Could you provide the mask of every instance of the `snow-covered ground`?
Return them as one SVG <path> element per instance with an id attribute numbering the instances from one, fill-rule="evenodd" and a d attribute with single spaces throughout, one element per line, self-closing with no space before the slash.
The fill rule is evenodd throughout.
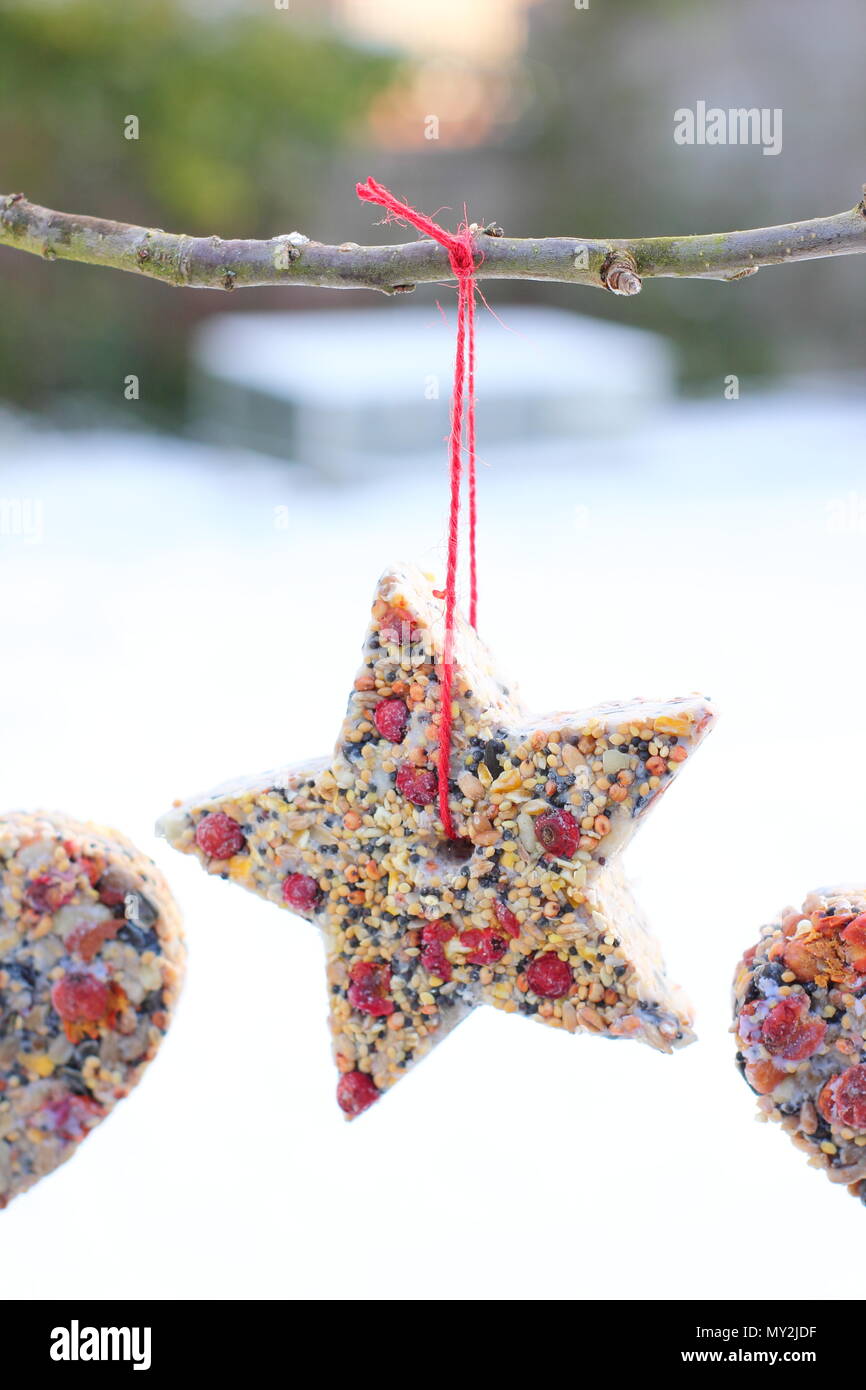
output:
<path id="1" fill-rule="evenodd" d="M 0 1297 L 368 1297 L 799 1296 L 803 1249 L 768 1264 L 767 1230 L 829 1230 L 860 1235 L 862 1208 L 807 1167 L 781 1131 L 753 1123 L 754 1101 L 734 1070 L 727 989 L 738 954 L 775 910 L 818 884 L 864 876 L 866 521 L 866 402 L 798 395 L 672 407 L 634 437 L 486 450 L 481 483 L 481 629 L 536 709 L 576 707 L 605 697 L 707 691 L 722 709 L 717 731 L 637 837 L 627 859 L 675 974 L 697 1001 L 700 1043 L 677 1056 L 534 1028 L 522 1020 L 480 1009 L 378 1108 L 348 1127 L 335 1107 L 320 945 L 312 928 L 204 874 L 154 841 L 152 823 L 173 799 L 234 774 L 328 750 L 339 724 L 378 571 L 397 558 L 441 570 L 444 552 L 445 460 L 438 450 L 369 483 L 338 487 L 289 464 L 146 435 L 0 429 L 0 589 L 2 628 L 0 805 L 56 808 L 121 827 L 163 864 L 185 912 L 190 949 L 189 979 L 176 1024 L 145 1082 L 69 1163 L 2 1214 Z M 863 1276 L 835 1260 L 821 1267 L 822 1296 L 863 1296 Z"/>

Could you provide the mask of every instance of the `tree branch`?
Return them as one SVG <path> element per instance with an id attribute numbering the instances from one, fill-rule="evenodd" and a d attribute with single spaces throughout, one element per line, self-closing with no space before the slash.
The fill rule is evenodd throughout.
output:
<path id="1" fill-rule="evenodd" d="M 223 240 L 217 237 L 196 237 L 46 209 L 15 194 L 0 197 L 0 243 L 50 260 L 63 259 L 142 274 L 176 286 L 230 290 L 247 286 L 303 285 L 336 288 L 361 288 L 393 293 L 409 290 L 419 283 L 447 280 L 451 274 L 446 251 L 428 239 L 392 246 L 325 245 L 294 233 L 267 240 Z M 863 200 L 848 212 L 774 227 L 715 234 L 635 239 L 507 238 L 494 226 L 474 229 L 478 278 L 544 280 L 590 285 L 621 294 L 638 294 L 643 279 L 654 277 L 692 277 L 735 281 L 767 265 L 866 251 L 866 209 Z"/>

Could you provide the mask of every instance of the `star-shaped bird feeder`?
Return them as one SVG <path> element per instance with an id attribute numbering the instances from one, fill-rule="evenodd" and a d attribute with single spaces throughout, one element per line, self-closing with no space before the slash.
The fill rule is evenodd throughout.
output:
<path id="1" fill-rule="evenodd" d="M 637 825 L 689 758 L 713 722 L 712 707 L 701 697 L 611 703 L 587 711 L 532 717 L 495 672 L 487 649 L 459 614 L 455 631 L 448 805 L 456 838 L 446 837 L 436 801 L 444 606 L 427 578 L 413 569 L 386 572 L 377 590 L 361 665 L 333 757 L 235 782 L 176 806 L 158 828 L 177 850 L 196 855 L 205 868 L 316 924 L 324 932 L 334 1057 L 339 1070 L 338 1103 L 349 1118 L 363 1112 L 480 1003 L 562 1030 L 641 1040 L 666 1053 L 693 1040 L 689 1009 L 666 979 L 661 956 L 616 861 Z"/>

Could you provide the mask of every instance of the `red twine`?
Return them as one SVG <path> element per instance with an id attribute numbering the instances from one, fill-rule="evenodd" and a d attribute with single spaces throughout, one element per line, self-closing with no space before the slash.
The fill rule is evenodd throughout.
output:
<path id="1" fill-rule="evenodd" d="M 440 686 L 440 718 L 438 744 L 438 802 L 443 827 L 448 838 L 456 839 L 449 803 L 449 770 L 452 729 L 452 695 L 454 668 L 454 642 L 464 419 L 465 415 L 468 487 L 470 590 L 469 619 L 473 628 L 477 627 L 477 582 L 476 541 L 477 519 L 475 417 L 475 291 L 472 234 L 465 221 L 455 235 L 398 199 L 370 176 L 364 184 L 356 184 L 358 198 L 384 207 L 391 218 L 404 220 L 446 248 L 458 288 L 456 346 L 449 446 L 450 500 L 445 601 L 445 634 Z"/>

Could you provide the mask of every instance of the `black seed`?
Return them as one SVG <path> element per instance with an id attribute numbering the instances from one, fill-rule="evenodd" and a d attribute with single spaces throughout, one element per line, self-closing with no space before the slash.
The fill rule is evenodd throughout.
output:
<path id="1" fill-rule="evenodd" d="M 441 843 L 439 853 L 442 860 L 446 863 L 459 863 L 467 861 L 472 855 L 474 851 L 474 846 L 471 840 L 465 836 L 454 840 L 447 839 Z"/>
<path id="2" fill-rule="evenodd" d="M 36 973 L 34 967 L 24 962 L 12 962 L 2 967 L 14 981 L 16 980 L 31 989 L 35 988 L 36 982 Z"/>
<path id="3" fill-rule="evenodd" d="M 71 1065 L 59 1067 L 54 1076 L 65 1085 L 67 1089 L 78 1095 L 88 1095 L 89 1091 L 78 1069 Z"/>
<path id="4" fill-rule="evenodd" d="M 505 743 L 498 739 L 487 740 L 484 750 L 484 761 L 493 778 L 498 777 L 502 770 L 500 755 L 505 752 Z"/>
<path id="5" fill-rule="evenodd" d="M 785 967 L 777 962 L 767 962 L 757 967 L 752 976 L 745 998 L 744 1003 L 750 1003 L 757 999 L 764 997 L 763 992 L 759 987 L 759 980 L 764 979 L 780 983 Z"/>
<path id="6" fill-rule="evenodd" d="M 66 1065 L 80 1070 L 87 1058 L 99 1055 L 99 1042 L 95 1039 L 88 1039 L 78 1044 L 74 1050 L 72 1057 Z"/>
<path id="7" fill-rule="evenodd" d="M 126 921 L 119 929 L 117 933 L 118 939 L 132 946 L 140 953 L 148 950 L 159 951 L 159 940 L 157 934 L 152 930 L 144 930 L 130 921 Z"/>

